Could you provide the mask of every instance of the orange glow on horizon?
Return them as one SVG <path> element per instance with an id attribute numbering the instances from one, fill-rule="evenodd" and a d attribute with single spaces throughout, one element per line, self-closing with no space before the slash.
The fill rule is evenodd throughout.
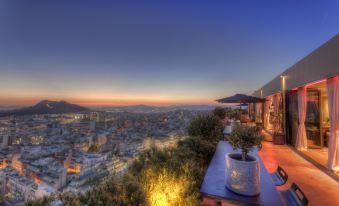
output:
<path id="1" fill-rule="evenodd" d="M 207 99 L 131 99 L 105 100 L 97 100 L 93 99 L 95 100 L 74 100 L 74 103 L 81 105 L 88 106 L 126 106 L 142 104 L 148 105 L 163 106 L 173 105 L 180 104 L 209 104 L 213 103 L 213 99 L 212 101 Z"/>
<path id="2" fill-rule="evenodd" d="M 20 97 L 12 98 L 0 97 L 0 106 L 9 106 L 13 105 L 18 106 L 31 106 L 42 100 L 46 99 L 50 100 L 57 101 L 63 100 L 71 103 L 80 105 L 85 106 L 126 106 L 142 104 L 149 105 L 159 106 L 163 106 L 183 104 L 183 105 L 188 104 L 196 105 L 203 104 L 216 104 L 215 99 L 189 98 L 165 98 L 161 97 L 157 98 L 141 97 L 131 98 L 133 97 L 119 98 L 94 98 L 96 97 L 88 98 L 57 98 L 59 99 L 46 97 L 38 98 L 18 98 Z"/>

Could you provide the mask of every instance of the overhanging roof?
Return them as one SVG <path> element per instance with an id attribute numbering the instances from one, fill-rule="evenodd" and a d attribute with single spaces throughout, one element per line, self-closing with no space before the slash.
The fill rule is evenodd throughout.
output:
<path id="1" fill-rule="evenodd" d="M 338 34 L 318 48 L 295 64 L 280 74 L 261 88 L 260 88 L 253 93 L 253 96 L 260 97 L 265 97 L 277 93 L 281 91 L 281 76 L 285 76 L 286 85 L 286 89 L 290 90 L 307 84 L 313 82 L 339 75 L 339 34 Z"/>

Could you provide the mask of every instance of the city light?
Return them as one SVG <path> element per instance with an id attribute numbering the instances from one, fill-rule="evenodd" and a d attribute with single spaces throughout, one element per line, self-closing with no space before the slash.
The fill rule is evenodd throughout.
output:
<path id="1" fill-rule="evenodd" d="M 6 161 L 2 161 L 1 163 L 0 161 L 0 169 L 6 168 L 7 166 L 7 165 Z"/>
<path id="2" fill-rule="evenodd" d="M 74 166 L 76 167 L 71 167 L 67 169 L 67 172 L 70 173 L 77 173 L 81 172 L 81 169 L 79 165 Z"/>

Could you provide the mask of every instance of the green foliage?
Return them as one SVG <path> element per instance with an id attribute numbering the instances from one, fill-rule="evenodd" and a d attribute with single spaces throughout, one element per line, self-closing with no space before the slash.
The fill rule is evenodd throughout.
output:
<path id="1" fill-rule="evenodd" d="M 242 151 L 242 159 L 245 160 L 247 156 L 248 152 L 256 146 L 261 146 L 261 141 L 262 143 L 263 138 L 259 133 L 259 132 L 256 127 L 252 127 L 244 125 L 239 125 L 234 128 L 233 132 L 229 135 L 228 139 L 229 143 L 233 148 L 234 150 L 239 149 L 243 150 Z"/>
<path id="2" fill-rule="evenodd" d="M 62 206 L 81 206 L 81 204 L 78 198 L 79 197 L 74 194 L 70 193 L 61 193 L 58 195 L 58 199 L 62 202 Z"/>
<path id="3" fill-rule="evenodd" d="M 45 197 L 32 201 L 32 200 L 27 202 L 25 205 L 28 206 L 45 206 L 50 205 L 50 204 L 52 201 L 52 197 L 51 197 L 43 196 Z"/>
<path id="4" fill-rule="evenodd" d="M 145 196 L 140 184 L 137 182 L 132 182 L 128 180 L 125 181 L 119 180 L 111 176 L 110 178 L 98 186 L 90 190 L 86 193 L 77 198 L 81 206 L 82 205 L 94 206 L 96 205 L 100 206 L 100 205 L 104 206 L 117 205 L 124 206 L 133 205 L 138 206 L 145 205 Z"/>
<path id="5" fill-rule="evenodd" d="M 220 139 L 221 135 L 222 137 L 223 126 L 220 120 L 217 116 L 211 115 L 199 115 L 191 121 L 191 122 L 187 129 L 189 135 L 193 137 L 202 138 L 200 139 L 209 140 L 215 142 Z"/>
<path id="6" fill-rule="evenodd" d="M 219 119 L 223 120 L 223 118 L 224 120 L 226 116 L 226 112 L 225 108 L 220 107 L 216 107 L 213 111 L 213 115 L 219 117 Z"/>
<path id="7" fill-rule="evenodd" d="M 245 111 L 244 110 L 236 109 L 228 108 L 223 109 L 225 110 L 225 115 L 228 119 L 239 120 L 240 120 L 240 115 L 245 113 Z"/>
<path id="8" fill-rule="evenodd" d="M 216 148 L 216 144 L 215 144 L 210 141 L 191 137 L 183 141 L 178 142 L 178 148 L 180 148 L 181 149 L 177 151 L 178 161 L 182 160 L 187 161 L 191 159 L 194 159 L 195 163 L 201 165 L 208 165 L 210 160 L 214 153 Z"/>
<path id="9" fill-rule="evenodd" d="M 273 125 L 274 133 L 282 133 L 283 125 L 283 115 L 282 111 L 279 110 L 279 111 L 274 112 L 272 116 Z"/>
<path id="10" fill-rule="evenodd" d="M 146 192 L 147 200 L 149 205 L 154 205 L 154 198 L 153 194 L 159 192 L 159 187 L 165 194 L 172 193 L 165 190 L 180 192 L 178 193 L 178 198 L 167 204 L 174 205 L 198 205 L 200 196 L 199 187 L 202 181 L 204 174 L 209 162 L 215 151 L 216 145 L 204 139 L 195 137 L 190 137 L 179 142 L 177 148 L 172 148 L 160 150 L 154 148 L 143 153 L 139 157 L 131 166 L 129 169 L 129 173 L 125 178 L 136 182 L 140 182 Z"/>

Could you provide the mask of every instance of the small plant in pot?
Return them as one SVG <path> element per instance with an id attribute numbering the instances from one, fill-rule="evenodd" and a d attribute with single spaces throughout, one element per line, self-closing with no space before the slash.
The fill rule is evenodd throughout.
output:
<path id="1" fill-rule="evenodd" d="M 273 121 L 272 119 L 274 127 L 273 136 L 273 143 L 279 145 L 285 144 L 285 137 L 283 133 L 283 127 L 282 129 L 283 119 L 282 113 L 280 110 L 273 115 Z"/>
<path id="2" fill-rule="evenodd" d="M 256 147 L 261 148 L 261 143 L 263 139 L 256 127 L 251 127 L 244 125 L 237 125 L 233 130 L 233 131 L 228 138 L 229 143 L 236 152 L 226 154 L 226 187 L 232 191 L 239 194 L 249 196 L 254 196 L 260 194 L 260 173 L 259 160 L 255 157 L 248 154 L 250 151 Z"/>

